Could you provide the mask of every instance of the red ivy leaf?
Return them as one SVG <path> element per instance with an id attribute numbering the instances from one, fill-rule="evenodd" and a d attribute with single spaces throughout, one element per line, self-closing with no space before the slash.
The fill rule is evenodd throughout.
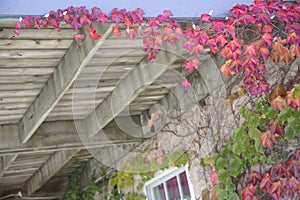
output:
<path id="1" fill-rule="evenodd" d="M 183 80 L 181 83 L 182 87 L 186 89 L 187 88 L 191 86 L 191 83 L 187 80 Z"/>
<path id="2" fill-rule="evenodd" d="M 284 127 L 278 124 L 276 120 L 270 125 L 269 129 L 270 127 L 270 131 L 272 135 L 274 135 L 278 134 L 279 136 L 283 136 L 284 134 Z"/>
<path id="3" fill-rule="evenodd" d="M 208 14 L 202 14 L 201 17 L 202 22 L 207 23 L 211 22 L 210 21 L 210 15 Z"/>
<path id="4" fill-rule="evenodd" d="M 271 175 L 270 177 L 269 173 L 266 173 L 262 174 L 262 180 L 261 178 L 260 188 L 266 190 L 264 191 L 270 192 L 273 181 Z"/>
<path id="5" fill-rule="evenodd" d="M 242 198 L 243 200 L 245 199 L 249 199 L 249 196 L 251 200 L 252 198 L 252 197 L 256 196 L 256 186 L 255 188 L 252 184 L 249 186 L 244 188 L 241 192 Z"/>
<path id="6" fill-rule="evenodd" d="M 94 28 L 89 28 L 88 31 L 92 40 L 97 40 L 101 38 L 101 35 L 96 33 L 96 29 Z"/>
<path id="7" fill-rule="evenodd" d="M 255 171 L 255 172 L 250 173 L 248 174 L 246 184 L 251 184 L 255 186 L 257 183 L 257 182 L 261 180 L 261 176 L 260 173 L 259 173 Z"/>
<path id="8" fill-rule="evenodd" d="M 214 19 L 212 23 L 211 29 L 217 32 L 219 32 L 223 31 L 226 27 L 226 26 L 223 20 Z"/>
<path id="9" fill-rule="evenodd" d="M 213 184 L 220 184 L 219 180 L 218 179 L 218 175 L 216 171 L 212 171 L 210 175 L 210 179 Z"/>
<path id="10" fill-rule="evenodd" d="M 268 13 L 264 12 L 260 12 L 258 15 L 258 20 L 264 22 L 265 24 L 269 24 L 270 20 L 270 15 Z"/>
<path id="11" fill-rule="evenodd" d="M 270 55 L 269 49 L 265 46 L 261 46 L 259 49 L 259 50 L 258 54 L 263 57 L 264 62 L 268 62 L 267 61 L 269 57 L 269 53 Z"/>
<path id="12" fill-rule="evenodd" d="M 113 29 L 113 35 L 118 36 L 122 35 L 122 34 L 118 26 L 114 26 L 112 27 Z"/>
<path id="13" fill-rule="evenodd" d="M 126 29 L 126 36 L 132 40 L 136 37 L 138 36 L 138 32 L 136 27 L 132 27 L 128 29 Z"/>
<path id="14" fill-rule="evenodd" d="M 190 55 L 194 55 L 193 54 L 197 56 L 198 57 L 200 57 L 200 53 L 204 52 L 204 49 L 202 45 L 198 44 L 195 46 L 194 46 L 190 52 Z"/>
<path id="15" fill-rule="evenodd" d="M 269 130 L 267 130 L 267 131 L 261 134 L 260 136 L 260 140 L 263 146 L 265 146 L 270 150 L 272 150 L 273 147 L 274 146 L 272 145 L 276 143 L 276 139 L 274 135 L 273 136 Z"/>
<path id="16" fill-rule="evenodd" d="M 286 172 L 288 176 L 291 176 L 298 177 L 299 173 L 299 161 L 297 160 L 293 160 L 291 159 L 287 161 L 286 164 Z"/>
<path id="17" fill-rule="evenodd" d="M 273 182 L 271 188 L 270 193 L 271 197 L 272 197 L 276 200 L 277 200 L 281 197 L 283 197 L 284 193 L 284 189 L 279 181 L 275 182 Z"/>
<path id="18" fill-rule="evenodd" d="M 150 26 L 153 27 L 158 27 L 160 23 L 160 21 L 156 18 L 150 18 L 149 21 Z"/>
<path id="19" fill-rule="evenodd" d="M 272 44 L 273 39 L 274 39 L 273 35 L 272 35 L 269 33 L 264 33 L 262 37 L 263 44 L 271 46 Z"/>
<path id="20" fill-rule="evenodd" d="M 245 54 L 251 57 L 256 56 L 256 46 L 252 44 L 250 45 L 246 45 L 244 54 Z"/>
<path id="21" fill-rule="evenodd" d="M 232 62 L 232 60 L 227 60 L 221 67 L 221 72 L 222 72 L 224 76 L 230 76 L 234 75 L 234 71 L 230 68 L 230 66 Z"/>
<path id="22" fill-rule="evenodd" d="M 93 22 L 90 20 L 92 20 L 90 16 L 86 14 L 84 14 L 80 16 L 79 21 L 81 25 L 82 26 L 89 25 Z"/>
<path id="23" fill-rule="evenodd" d="M 200 62 L 197 58 L 195 58 L 191 61 L 186 61 L 185 64 L 185 70 L 190 71 L 195 70 L 193 69 L 198 69 Z"/>
<path id="24" fill-rule="evenodd" d="M 275 97 L 275 98 L 271 100 L 270 104 L 271 106 L 274 110 L 278 110 L 280 111 L 284 109 L 285 109 L 284 100 L 284 98 L 280 96 L 279 96 Z"/>
<path id="25" fill-rule="evenodd" d="M 74 35 L 74 37 L 75 41 L 82 40 L 86 39 L 85 38 L 85 35 L 79 34 L 78 34 Z"/>
<path id="26" fill-rule="evenodd" d="M 166 21 L 170 21 L 170 17 L 173 16 L 172 12 L 169 10 L 164 10 L 163 14 L 162 17 L 163 15 L 163 20 Z"/>
<path id="27" fill-rule="evenodd" d="M 286 173 L 285 166 L 284 167 L 283 163 L 279 162 L 275 164 L 272 169 L 270 173 L 270 174 L 274 179 L 274 177 L 278 179 L 282 177 L 285 177 Z"/>

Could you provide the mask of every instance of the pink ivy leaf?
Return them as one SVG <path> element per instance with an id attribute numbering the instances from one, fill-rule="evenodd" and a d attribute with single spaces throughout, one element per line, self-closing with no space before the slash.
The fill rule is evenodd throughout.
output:
<path id="1" fill-rule="evenodd" d="M 190 52 L 190 55 L 194 55 L 193 54 L 197 56 L 198 57 L 200 57 L 200 53 L 204 52 L 204 49 L 202 45 L 198 44 L 195 46 L 194 46 Z"/>
<path id="2" fill-rule="evenodd" d="M 106 23 L 108 20 L 108 18 L 106 14 L 105 13 L 101 13 L 99 17 L 98 16 L 98 21 L 101 22 L 102 25 L 106 24 Z"/>
<path id="3" fill-rule="evenodd" d="M 260 12 L 258 15 L 258 20 L 264 22 L 266 25 L 269 24 L 270 20 L 270 15 L 265 12 Z"/>
<path id="4" fill-rule="evenodd" d="M 97 7 L 93 7 L 92 10 L 91 16 L 93 20 L 97 20 L 98 18 L 102 12 L 102 10 L 101 9 Z"/>
<path id="5" fill-rule="evenodd" d="M 218 179 L 218 175 L 216 171 L 212 171 L 210 175 L 210 179 L 213 184 L 220 184 L 219 180 Z"/>
<path id="6" fill-rule="evenodd" d="M 122 35 L 122 34 L 118 26 L 114 26 L 112 27 L 113 29 L 113 35 L 118 36 Z"/>
<path id="7" fill-rule="evenodd" d="M 120 9 L 114 8 L 111 12 L 111 17 L 112 21 L 116 23 L 117 24 L 121 22 L 125 19 L 126 14 L 126 10 L 124 9 L 118 10 Z"/>
<path id="8" fill-rule="evenodd" d="M 185 68 L 184 69 L 188 71 L 193 71 L 194 70 L 194 66 L 192 62 L 190 61 L 186 61 L 185 64 Z"/>
<path id="9" fill-rule="evenodd" d="M 20 22 L 16 22 L 15 25 L 16 30 L 17 29 L 21 29 L 21 23 Z"/>
<path id="10" fill-rule="evenodd" d="M 202 14 L 201 17 L 202 22 L 207 23 L 211 22 L 210 21 L 210 15 L 208 14 Z"/>
<path id="11" fill-rule="evenodd" d="M 82 15 L 81 15 L 79 19 L 79 24 L 80 22 L 81 26 L 90 25 L 92 22 L 92 20 L 89 15 L 85 14 L 84 14 Z"/>
<path id="12" fill-rule="evenodd" d="M 184 80 L 181 82 L 181 86 L 186 89 L 187 88 L 191 86 L 191 84 L 188 80 Z"/>
<path id="13" fill-rule="evenodd" d="M 96 33 L 96 29 L 94 28 L 90 28 L 88 29 L 88 33 L 89 33 L 92 40 L 97 40 L 101 38 L 101 35 Z"/>
<path id="14" fill-rule="evenodd" d="M 130 12 L 130 14 L 133 20 L 133 23 L 137 24 L 141 24 L 143 21 L 144 17 L 143 17 L 145 13 L 143 9 L 139 8 L 135 9 L 134 11 Z"/>
<path id="15" fill-rule="evenodd" d="M 78 20 L 74 17 L 72 20 L 70 25 L 76 30 L 79 30 L 77 29 L 81 27 L 81 25 Z"/>
<path id="16" fill-rule="evenodd" d="M 137 28 L 133 27 L 132 28 L 126 29 L 126 36 L 132 40 L 139 35 L 138 34 Z"/>
<path id="17" fill-rule="evenodd" d="M 219 32 L 223 31 L 226 27 L 226 26 L 223 20 L 220 20 L 216 19 L 214 20 L 213 20 L 212 24 L 211 29 L 217 32 Z"/>
<path id="18" fill-rule="evenodd" d="M 172 12 L 169 10 L 165 10 L 164 9 L 163 13 L 162 17 L 163 15 L 163 20 L 166 21 L 170 21 L 170 17 L 173 16 Z"/>
<path id="19" fill-rule="evenodd" d="M 149 21 L 150 26 L 153 27 L 158 27 L 160 23 L 160 21 L 156 18 L 150 18 Z"/>
<path id="20" fill-rule="evenodd" d="M 74 35 L 74 37 L 75 41 L 84 40 L 85 39 L 85 35 L 81 34 L 78 34 Z"/>
<path id="21" fill-rule="evenodd" d="M 270 46 L 272 45 L 272 42 L 274 38 L 273 35 L 272 35 L 269 33 L 264 33 L 262 37 L 263 44 L 266 44 Z"/>

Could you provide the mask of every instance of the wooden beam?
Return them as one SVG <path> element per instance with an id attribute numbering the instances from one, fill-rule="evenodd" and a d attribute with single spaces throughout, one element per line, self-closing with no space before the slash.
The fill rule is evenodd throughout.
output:
<path id="1" fill-rule="evenodd" d="M 93 56 L 101 45 L 102 45 L 111 32 L 112 28 L 112 24 L 106 29 L 98 23 L 95 25 L 98 33 L 103 33 L 101 39 L 97 41 L 91 40 L 90 37 L 86 37 L 86 38 L 81 45 L 74 41 L 69 49 L 61 61 L 51 77 L 47 82 L 39 94 L 39 95 L 30 107 L 22 119 L 20 123 L 20 131 L 21 129 L 20 137 L 22 138 L 22 142 L 25 143 L 29 140 L 37 129 L 46 118 L 68 89 L 79 75 L 82 70 Z"/>
<path id="2" fill-rule="evenodd" d="M 14 154 L 16 155 L 8 155 L 0 157 L 0 178 L 2 177 L 9 167 L 13 161 L 17 158 L 18 154 Z"/>
<path id="3" fill-rule="evenodd" d="M 45 122 L 41 125 L 33 136 L 31 140 L 26 143 L 22 143 L 22 140 L 18 137 L 19 135 L 18 125 L 0 125 L 0 156 L 9 155 L 14 155 L 20 153 L 25 154 L 37 152 L 51 152 L 63 150 L 82 149 L 89 149 L 102 147 L 109 146 L 113 144 L 133 144 L 140 143 L 142 139 L 132 137 L 123 132 L 114 122 L 112 122 L 106 126 L 104 130 L 106 134 L 107 141 L 103 141 L 103 138 L 100 134 L 98 137 L 94 137 L 92 141 L 87 142 L 83 144 L 81 138 L 79 137 L 75 122 L 73 120 L 69 121 L 65 121 Z M 139 116 L 135 116 L 134 118 L 139 118 Z"/>
<path id="4" fill-rule="evenodd" d="M 85 121 L 86 126 L 90 137 L 94 136 L 106 126 L 110 121 L 121 113 L 141 92 L 151 84 L 167 70 L 169 65 L 175 62 L 180 52 L 180 48 L 177 48 L 175 53 L 174 51 L 174 47 L 167 46 L 158 54 L 154 62 L 149 62 L 145 56 L 139 64 L 122 79 L 118 83 L 112 93 L 111 93 L 96 107 L 95 112 L 88 116 Z"/>
<path id="5" fill-rule="evenodd" d="M 58 172 L 68 161 L 72 159 L 72 157 L 76 155 L 80 150 L 81 149 L 76 149 L 74 150 L 68 150 L 55 152 L 40 168 L 40 169 L 35 172 L 26 182 L 26 191 L 28 196 L 32 195 L 32 194 L 40 188 Z"/>

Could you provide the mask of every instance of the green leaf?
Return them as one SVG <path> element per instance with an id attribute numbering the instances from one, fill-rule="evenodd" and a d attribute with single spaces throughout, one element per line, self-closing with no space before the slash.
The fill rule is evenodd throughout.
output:
<path id="1" fill-rule="evenodd" d="M 255 149 L 257 153 L 263 154 L 264 152 L 264 148 L 259 139 L 256 139 L 255 142 Z"/>
<path id="2" fill-rule="evenodd" d="M 226 190 L 224 189 L 219 185 L 218 185 L 215 187 L 217 199 L 220 200 L 224 200 L 228 199 L 228 195 Z"/>
<path id="3" fill-rule="evenodd" d="M 259 129 L 255 128 L 249 128 L 249 135 L 251 139 L 255 140 L 259 140 L 261 133 L 261 131 Z"/>
<path id="4" fill-rule="evenodd" d="M 236 144 L 233 144 L 232 148 L 232 152 L 237 155 L 241 155 L 239 154 L 242 153 L 245 147 L 243 146 L 239 143 L 234 143 Z"/>
<path id="5" fill-rule="evenodd" d="M 288 124 L 285 128 L 285 137 L 290 138 L 294 137 L 295 136 L 299 136 L 300 134 L 300 119 L 298 118 L 293 118 L 295 119 L 290 119 L 288 120 Z"/>
<path id="6" fill-rule="evenodd" d="M 239 175 L 241 173 L 242 163 L 241 159 L 237 157 L 232 157 L 234 158 L 231 158 L 229 162 L 230 170 L 230 175 L 231 175 L 235 177 Z"/>
<path id="7" fill-rule="evenodd" d="M 232 183 L 231 178 L 228 177 L 226 180 L 225 188 L 227 192 L 228 191 L 230 193 L 234 191 L 235 189 L 235 185 Z"/>
<path id="8" fill-rule="evenodd" d="M 239 196 L 235 193 L 231 193 L 230 192 L 229 197 L 228 199 L 233 200 L 240 200 Z"/>
<path id="9" fill-rule="evenodd" d="M 219 157 L 216 162 L 216 167 L 217 169 L 221 169 L 226 167 L 227 163 L 225 159 L 221 157 Z"/>
<path id="10" fill-rule="evenodd" d="M 229 177 L 229 173 L 228 170 L 223 169 L 219 169 L 221 170 L 218 170 L 218 177 L 219 181 L 225 183 L 226 179 Z"/>

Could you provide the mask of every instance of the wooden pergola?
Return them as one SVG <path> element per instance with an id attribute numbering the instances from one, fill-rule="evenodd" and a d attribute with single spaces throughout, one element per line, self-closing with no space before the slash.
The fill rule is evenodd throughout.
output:
<path id="1" fill-rule="evenodd" d="M 0 197 L 21 191 L 24 196 L 62 196 L 66 191 L 70 174 L 84 162 L 88 163 L 81 181 L 84 187 L 91 173 L 102 165 L 90 154 L 89 149 L 96 149 L 112 163 L 125 155 L 120 154 L 116 155 L 111 150 L 112 145 L 116 145 L 123 149 L 130 150 L 156 131 L 147 126 L 147 119 L 156 110 L 150 108 L 167 98 L 170 92 L 177 88 L 182 89 L 180 85 L 180 76 L 173 72 L 181 72 L 186 53 L 171 46 L 165 46 L 154 61 L 149 62 L 146 55 L 142 50 L 143 42 L 141 36 L 132 41 L 123 36 L 115 37 L 112 33 L 112 23 L 104 26 L 97 24 L 92 24 L 102 36 L 100 40 L 93 41 L 88 37 L 82 41 L 74 41 L 73 36 L 79 32 L 86 34 L 87 28 L 76 31 L 66 26 L 62 26 L 60 33 L 52 29 L 22 29 L 19 37 L 11 39 L 16 19 L 0 19 L 0 175 Z M 114 119 L 121 119 L 130 116 L 140 127 L 140 135 L 133 136 L 120 129 Z M 209 53 L 204 53 L 201 62 L 205 65 L 216 65 Z M 89 140 L 83 141 L 82 135 L 86 136 Z M 185 26 L 189 23 L 185 22 L 180 25 Z M 106 138 L 102 139 L 104 131 Z"/>

